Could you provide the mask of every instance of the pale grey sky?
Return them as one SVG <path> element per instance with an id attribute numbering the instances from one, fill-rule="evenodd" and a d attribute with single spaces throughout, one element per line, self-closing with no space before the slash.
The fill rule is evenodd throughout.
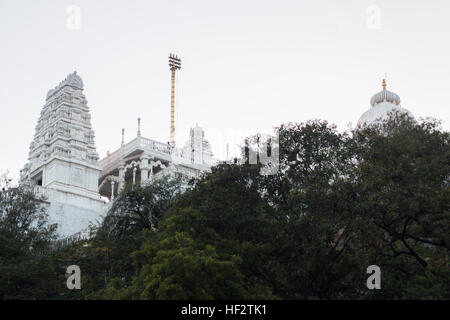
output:
<path id="1" fill-rule="evenodd" d="M 450 42 L 450 2 L 446 0 L 375 0 L 319 0 L 314 1 L 256 0 L 199 1 L 77 0 L 0 0 L 0 171 L 9 170 L 12 177 L 17 178 L 19 171 L 27 161 L 28 149 L 47 92 L 74 70 L 82 77 L 96 135 L 96 146 L 101 157 L 120 146 L 122 126 L 126 129 L 126 142 L 136 137 L 136 117 L 142 117 L 142 135 L 164 142 L 169 140 L 170 75 L 166 59 L 171 51 L 183 58 L 178 80 L 176 136 L 178 145 L 184 144 L 189 128 L 197 123 L 204 128 L 218 158 L 225 157 L 225 140 L 233 144 L 236 135 L 258 130 L 267 131 L 283 122 L 298 122 L 319 118 L 337 124 L 342 131 L 369 108 L 370 97 L 381 89 L 381 80 L 387 72 L 388 89 L 400 95 L 403 107 L 409 109 L 417 118 L 430 116 L 443 120 L 445 129 L 450 130 L 450 112 L 447 105 L 450 100 Z M 66 11 L 71 4 L 81 8 L 80 30 L 67 28 L 68 19 L 74 16 Z M 380 8 L 379 23 L 372 7 Z"/>

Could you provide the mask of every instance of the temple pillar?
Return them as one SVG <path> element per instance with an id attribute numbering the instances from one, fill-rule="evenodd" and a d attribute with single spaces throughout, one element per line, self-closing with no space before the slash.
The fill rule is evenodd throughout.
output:
<path id="1" fill-rule="evenodd" d="M 119 165 L 119 176 L 118 191 L 121 191 L 123 189 L 125 181 L 125 164 L 126 163 L 122 162 Z"/>
<path id="2" fill-rule="evenodd" d="M 142 155 L 140 159 L 141 159 L 140 165 L 141 175 L 141 185 L 142 187 L 147 180 L 148 180 L 148 174 L 149 162 L 148 164 L 149 157 L 146 155 Z"/>
<path id="3" fill-rule="evenodd" d="M 149 166 L 149 180 L 152 181 L 153 179 L 153 174 L 154 162 L 152 161 Z"/>
<path id="4" fill-rule="evenodd" d="M 135 166 L 133 169 L 133 183 L 132 181 L 133 185 L 135 185 L 136 179 L 136 173 L 137 169 Z"/>
<path id="5" fill-rule="evenodd" d="M 114 188 L 115 182 L 113 181 L 111 181 L 111 196 L 110 200 L 113 201 L 114 199 Z"/>

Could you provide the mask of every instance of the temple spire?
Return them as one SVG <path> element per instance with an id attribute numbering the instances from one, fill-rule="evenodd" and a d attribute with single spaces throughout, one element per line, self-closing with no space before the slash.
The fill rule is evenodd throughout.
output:
<path id="1" fill-rule="evenodd" d="M 383 90 L 386 90 L 387 85 L 386 84 L 386 79 L 384 79 L 383 78 L 382 83 Z"/>

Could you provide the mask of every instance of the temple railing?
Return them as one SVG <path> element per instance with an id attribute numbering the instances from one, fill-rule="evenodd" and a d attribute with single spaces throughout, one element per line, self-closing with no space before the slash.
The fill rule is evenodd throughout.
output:
<path id="1" fill-rule="evenodd" d="M 102 168 L 102 171 L 106 174 L 118 166 L 118 162 L 125 156 L 135 150 L 150 151 L 150 153 L 156 152 L 165 155 L 164 158 L 170 159 L 171 150 L 168 145 L 151 139 L 141 137 L 137 137 L 119 149 L 110 154 L 106 157 L 99 161 Z"/>
<path id="2" fill-rule="evenodd" d="M 177 164 L 183 164 L 192 167 L 191 169 L 198 170 L 204 170 L 211 165 L 193 164 L 189 156 L 183 155 L 183 150 L 179 148 L 172 149 L 168 144 L 163 143 L 150 139 L 142 137 L 137 137 L 117 150 L 100 160 L 100 164 L 102 168 L 101 178 L 111 174 L 111 171 L 119 167 L 119 162 L 128 155 L 137 150 L 144 152 L 148 155 L 153 156 L 160 160 L 168 161 Z M 210 159 L 212 165 L 219 163 L 218 160 Z"/>
<path id="3" fill-rule="evenodd" d="M 153 140 L 146 138 L 142 138 L 141 136 L 140 140 L 141 144 L 144 148 L 149 149 L 153 151 L 156 151 L 168 154 L 170 155 L 171 151 L 171 148 L 166 144 Z"/>
<path id="4" fill-rule="evenodd" d="M 115 168 L 118 164 L 118 163 L 123 157 L 125 155 L 138 146 L 137 139 L 139 138 L 135 138 L 135 139 L 126 144 L 122 147 L 119 149 L 108 155 L 99 162 L 103 172 L 108 173 Z"/>

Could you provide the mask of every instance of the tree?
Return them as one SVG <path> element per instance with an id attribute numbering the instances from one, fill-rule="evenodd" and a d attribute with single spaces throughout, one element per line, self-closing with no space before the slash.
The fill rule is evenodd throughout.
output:
<path id="1" fill-rule="evenodd" d="M 56 226 L 48 224 L 46 211 L 45 198 L 36 196 L 32 188 L 24 185 L 18 186 L 12 186 L 9 179 L 3 176 L 1 181 L 0 204 L 0 299 L 26 299 L 45 298 L 51 296 L 55 293 L 56 286 L 54 281 L 57 277 L 54 266 L 50 264 L 47 258 L 52 248 L 52 242 L 55 238 L 55 232 Z"/>
<path id="2" fill-rule="evenodd" d="M 158 228 L 159 222 L 169 207 L 176 199 L 188 186 L 188 180 L 182 176 L 177 174 L 173 176 L 168 175 L 144 187 L 137 185 L 126 185 L 124 189 L 112 205 L 102 225 L 101 230 L 109 236 L 116 238 L 126 237 L 127 235 L 134 234 L 144 229 L 155 230 Z"/>
<path id="3" fill-rule="evenodd" d="M 0 228 L 0 291 L 2 298 L 123 299 L 448 299 L 450 295 L 449 243 L 450 227 L 450 134 L 441 130 L 437 121 L 416 122 L 397 114 L 377 125 L 342 133 L 325 121 L 314 121 L 298 124 L 288 124 L 278 128 L 280 153 L 279 170 L 273 175 L 261 175 L 261 165 L 244 161 L 240 164 L 219 164 L 197 179 L 189 182 L 170 178 L 155 181 L 146 187 L 127 187 L 116 199 L 101 228 L 88 240 L 76 242 L 63 249 L 50 250 L 51 230 L 46 226 L 42 202 L 24 188 L 5 188 L 1 197 L 2 221 Z M 63 291 L 63 267 L 77 263 L 83 271 L 82 290 L 78 292 Z M 370 290 L 366 287 L 367 267 L 374 264 L 381 268 L 382 290 Z M 245 157 L 258 148 L 261 136 L 247 138 Z"/>
<path id="4" fill-rule="evenodd" d="M 212 245 L 193 239 L 189 233 L 178 232 L 173 235 L 165 235 L 158 239 L 158 243 L 145 242 L 143 248 L 132 255 L 141 266 L 138 275 L 133 281 L 134 289 L 139 294 L 134 298 L 145 299 L 241 299 L 246 297 L 243 285 L 243 276 L 239 270 L 240 258 L 234 255 L 225 254 Z"/>
<path id="5" fill-rule="evenodd" d="M 263 257 L 264 245 L 272 236 L 264 233 L 270 231 L 268 218 L 265 213 L 262 202 L 256 187 L 257 169 L 237 166 L 221 165 L 202 178 L 174 202 L 161 222 L 157 233 L 147 230 L 142 247 L 132 254 L 137 272 L 130 287 L 122 289 L 121 293 L 133 298 L 158 299 L 178 298 L 183 299 L 216 299 L 245 298 L 266 296 L 267 287 L 260 285 L 263 291 L 255 290 L 255 276 L 252 268 L 258 268 Z"/>
<path id="6" fill-rule="evenodd" d="M 413 258 L 422 268 L 426 268 L 428 264 L 430 249 L 440 248 L 447 253 L 450 247 L 450 133 L 439 130 L 439 123 L 435 121 L 418 123 L 404 115 L 394 113 L 389 120 L 376 126 L 355 132 L 355 141 L 357 145 L 358 171 L 355 177 L 358 193 L 357 204 L 357 216 L 364 218 L 370 227 L 365 229 L 366 236 L 372 236 L 376 241 L 375 246 L 380 256 L 396 257 L 405 255 Z"/>
<path id="7" fill-rule="evenodd" d="M 432 120 L 418 123 L 402 114 L 392 114 L 389 119 L 377 125 L 353 132 L 356 148 L 355 156 L 359 165 L 355 169 L 355 219 L 360 219 L 365 222 L 359 230 L 364 239 L 364 252 L 369 253 L 371 262 L 380 266 L 385 276 L 385 284 L 382 292 L 378 292 L 373 296 L 387 298 L 399 298 L 417 296 L 433 296 L 419 288 L 421 284 L 441 281 L 450 287 L 448 275 L 448 255 L 450 247 L 450 189 L 449 185 L 450 171 L 450 133 L 441 131 L 439 122 Z M 443 290 L 436 290 L 435 295 L 441 298 L 448 298 L 448 293 Z"/>
<path id="8" fill-rule="evenodd" d="M 245 164 L 221 164 L 194 182 L 188 190 L 167 202 L 162 198 L 164 205 L 159 215 L 157 232 L 147 225 L 134 231 L 140 233 L 141 246 L 131 254 L 136 272 L 131 282 L 117 277 L 113 278 L 102 292 L 103 298 L 167 299 L 277 298 L 286 299 L 385 299 L 415 297 L 448 298 L 448 210 L 449 160 L 448 135 L 429 122 L 407 124 L 396 118 L 383 123 L 383 128 L 372 127 L 350 133 L 340 133 L 325 121 L 313 121 L 303 124 L 289 124 L 280 128 L 280 170 L 274 175 L 265 176 L 260 174 L 261 165 Z M 382 290 L 369 291 L 366 286 L 366 268 L 374 263 L 382 268 Z M 250 144 L 259 139 L 250 137 L 247 141 L 248 154 L 255 148 Z M 132 200 L 129 204 L 142 206 L 142 200 Z"/>
<path id="9" fill-rule="evenodd" d="M 353 193 L 352 184 L 353 152 L 350 135 L 343 133 L 338 133 L 335 126 L 329 124 L 325 121 L 315 121 L 305 123 L 285 125 L 279 128 L 280 168 L 276 175 L 264 177 L 262 193 L 267 201 L 274 209 L 279 232 L 276 245 L 277 257 L 271 260 L 277 271 L 276 293 L 284 298 L 295 299 L 353 297 L 362 282 L 360 270 L 365 262 L 355 254 L 357 240 L 354 231 L 359 222 L 351 219 Z"/>

